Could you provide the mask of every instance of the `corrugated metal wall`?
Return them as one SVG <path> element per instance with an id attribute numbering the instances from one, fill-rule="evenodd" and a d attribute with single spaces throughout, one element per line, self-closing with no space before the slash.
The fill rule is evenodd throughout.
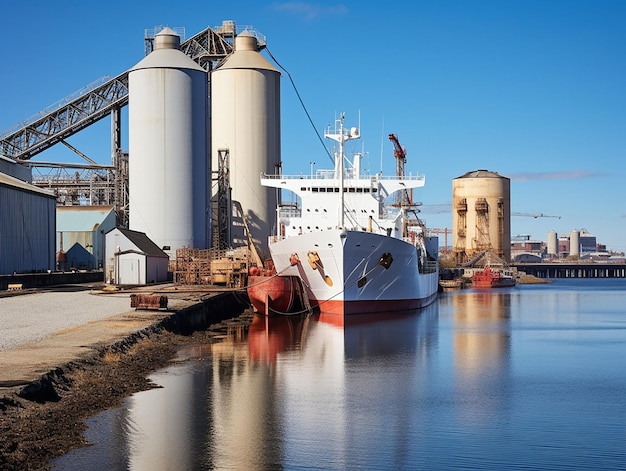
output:
<path id="1" fill-rule="evenodd" d="M 55 269 L 55 232 L 56 224 L 55 207 L 56 203 L 54 196 L 47 196 L 40 193 L 24 190 L 7 185 L 0 185 L 0 274 L 39 272 Z"/>

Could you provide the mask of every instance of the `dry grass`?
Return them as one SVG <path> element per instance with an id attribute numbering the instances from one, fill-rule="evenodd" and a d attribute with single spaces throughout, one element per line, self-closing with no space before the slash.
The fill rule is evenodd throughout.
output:
<path id="1" fill-rule="evenodd" d="M 109 351 L 106 352 L 102 358 L 103 363 L 111 364 L 112 363 L 116 363 L 120 361 L 121 355 L 120 353 L 113 352 L 109 350 Z"/>

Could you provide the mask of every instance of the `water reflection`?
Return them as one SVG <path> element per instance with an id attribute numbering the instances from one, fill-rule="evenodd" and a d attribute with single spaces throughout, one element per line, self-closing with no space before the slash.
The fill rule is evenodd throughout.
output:
<path id="1" fill-rule="evenodd" d="M 450 298 L 453 311 L 454 335 L 453 345 L 455 386 L 458 394 L 464 398 L 458 412 L 467 425 L 479 425 L 497 419 L 497 415 L 508 399 L 508 373 L 510 369 L 510 340 L 511 294 L 507 291 L 492 291 L 476 290 L 463 296 L 454 296 Z"/>
<path id="2" fill-rule="evenodd" d="M 181 361 L 151 377 L 164 388 L 141 393 L 126 401 L 123 407 L 92 418 L 87 438 L 97 444 L 68 454 L 56 463 L 58 469 L 158 470 L 179 469 L 623 469 L 626 377 L 620 361 L 626 342 L 626 291 L 621 284 L 610 290 L 577 285 L 526 286 L 504 291 L 479 292 L 466 289 L 442 295 L 438 302 L 423 311 L 383 322 L 354 321 L 341 329 L 318 318 L 256 318 L 248 332 L 234 328 L 220 344 L 199 346 L 181 353 Z"/>
<path id="3" fill-rule="evenodd" d="M 250 329 L 248 338 L 249 358 L 246 376 L 234 380 L 222 368 L 220 377 L 214 375 L 212 392 L 214 408 L 215 430 L 212 452 L 217 468 L 254 469 L 255 461 L 260 468 L 288 466 L 304 460 L 322 468 L 346 467 L 348 458 L 354 459 L 352 450 L 359 447 L 364 451 L 378 445 L 383 437 L 394 448 L 406 446 L 408 437 L 406 428 L 412 423 L 413 410 L 410 392 L 416 379 L 405 373 L 418 365 L 425 365 L 428 348 L 436 331 L 436 304 L 429 309 L 419 312 L 404 313 L 384 322 L 373 322 L 371 317 L 353 319 L 342 328 L 322 321 L 318 318 L 256 318 Z M 238 439 L 229 438 L 238 435 L 242 427 L 248 427 L 259 440 L 247 437 L 254 445 L 244 452 L 234 453 Z M 235 419 L 224 404 L 226 397 L 242 397 L 238 403 L 241 413 L 249 421 L 245 424 Z M 213 362 L 227 360 L 225 352 L 234 351 L 227 341 L 214 347 Z M 250 404 L 245 404 L 244 396 L 255 398 Z M 372 430 L 385 430 L 384 434 L 372 433 Z M 252 385 L 250 377 L 257 378 Z"/>
<path id="4" fill-rule="evenodd" d="M 367 451 L 383 438 L 371 428 L 385 430 L 384 439 L 401 454 L 406 452 L 415 411 L 410 391 L 419 381 L 419 370 L 427 368 L 429 345 L 436 344 L 437 303 L 429 308 L 399 315 L 382 322 L 372 322 L 372 318 L 356 319 L 342 328 L 320 321 L 319 317 L 255 317 L 246 336 L 241 330 L 230 331 L 223 342 L 181 350 L 181 362 L 152 376 L 153 381 L 164 387 L 133 395 L 110 419 L 117 444 L 99 456 L 99 464 L 106 469 L 247 469 L 280 469 L 304 462 L 314 463 L 321 468 L 346 467 L 349 460 L 354 464 L 354 447 Z M 72 469 L 68 458 L 59 461 L 64 469 Z M 381 464 L 392 457 L 381 454 Z M 416 368 L 418 373 L 407 373 Z"/>
<path id="5" fill-rule="evenodd" d="M 311 317 L 291 316 L 282 316 L 270 318 L 265 316 L 255 315 L 248 330 L 248 347 L 250 360 L 264 363 L 275 364 L 279 354 L 288 351 L 295 351 L 300 349 L 304 343 L 308 334 L 308 327 L 311 321 Z"/>

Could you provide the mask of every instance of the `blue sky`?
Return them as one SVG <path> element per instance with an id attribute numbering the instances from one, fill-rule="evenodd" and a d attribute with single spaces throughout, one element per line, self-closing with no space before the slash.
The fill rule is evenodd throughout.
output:
<path id="1" fill-rule="evenodd" d="M 395 163 L 388 133 L 395 133 L 408 151 L 406 172 L 425 174 L 427 185 L 415 198 L 427 205 L 423 215 L 429 227 L 451 228 L 451 213 L 429 214 L 428 205 L 451 204 L 451 180 L 471 170 L 488 169 L 511 179 L 511 208 L 513 212 L 562 216 L 558 219 L 512 216 L 512 235 L 525 234 L 544 241 L 551 229 L 562 235 L 584 227 L 612 250 L 626 250 L 626 0 L 453 0 L 398 2 L 341 1 L 319 2 L 193 2 L 174 4 L 170 1 L 19 1 L 2 2 L 3 40 L 0 80 L 0 130 L 7 129 L 103 76 L 120 74 L 142 60 L 144 30 L 160 25 L 185 28 L 187 37 L 231 19 L 240 26 L 250 25 L 266 36 L 270 53 L 288 70 L 319 132 L 340 112 L 346 112 L 348 125 L 361 121 L 362 142 L 368 152 L 364 165 L 372 172 L 394 173 Z M 285 73 L 281 81 L 282 153 L 285 173 L 308 173 L 313 160 L 318 168 L 328 161 Z M 95 161 L 110 164 L 110 121 L 106 119 L 67 140 Z M 78 161 L 68 148 L 57 145 L 32 160 L 63 162 Z"/>

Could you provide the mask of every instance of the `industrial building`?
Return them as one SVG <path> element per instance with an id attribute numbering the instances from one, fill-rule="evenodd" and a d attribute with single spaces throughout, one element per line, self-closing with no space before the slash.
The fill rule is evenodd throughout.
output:
<path id="1" fill-rule="evenodd" d="M 110 219 L 98 222 L 100 237 L 94 228 L 66 226 L 64 216 L 58 216 L 63 225 L 56 238 L 54 205 L 76 208 L 76 215 L 90 206 L 113 208 L 115 227 L 144 234 L 160 251 L 173 258 L 180 249 L 209 250 L 213 247 L 221 252 L 242 246 L 253 252 L 264 254 L 278 198 L 275 192 L 259 185 L 261 172 L 274 173 L 280 166 L 280 73 L 259 54 L 265 46 L 265 38 L 249 26 L 238 28 L 233 21 L 224 21 L 220 27 L 209 28 L 182 42 L 179 32 L 167 27 L 157 27 L 144 38 L 146 56 L 129 70 L 113 78 L 97 81 L 59 102 L 58 108 L 50 109 L 0 135 L 0 172 L 4 173 L 3 186 L 12 187 L 13 199 L 3 198 L 2 204 L 11 205 L 13 211 L 2 211 L 3 219 L 16 218 L 21 208 L 34 218 L 28 222 L 29 230 L 40 234 L 47 227 L 47 236 L 28 237 L 28 250 L 13 245 L 19 237 L 11 233 L 2 234 L 4 272 L 51 270 L 75 265 L 102 270 L 107 264 L 110 247 L 101 247 L 102 234 L 109 230 Z M 111 118 L 111 164 L 99 164 L 67 143 L 65 139 L 105 117 Z M 85 159 L 85 164 L 32 163 L 32 158 L 60 142 Z M 45 218 L 39 210 L 29 211 L 25 197 L 15 198 L 15 187 L 25 194 L 40 195 L 52 210 Z M 122 149 L 121 109 L 129 105 L 128 152 Z M 17 253 L 29 251 L 32 262 L 27 262 Z M 147 273 L 146 283 L 162 278 Z M 66 260 L 69 250 L 76 256 L 75 262 Z M 5 252 L 18 249 L 12 257 L 4 257 Z M 12 220 L 1 228 L 17 227 Z M 60 264 L 54 263 L 57 250 Z M 40 260 L 45 252 L 46 263 Z"/>
<path id="2" fill-rule="evenodd" d="M 597 260 L 608 260 L 612 255 L 606 250 L 606 245 L 598 243 L 596 236 L 591 234 L 586 228 L 579 229 L 574 229 L 568 233 L 559 236 L 556 231 L 550 231 L 547 235 L 547 241 L 537 240 L 531 240 L 529 236 L 519 236 L 511 239 L 511 251 L 512 261 L 517 262 L 536 262 L 546 260 L 552 260 L 575 259 L 584 260 L 588 259 Z M 618 260 L 614 256 L 612 259 Z"/>
<path id="3" fill-rule="evenodd" d="M 12 176 L 0 173 L 0 275 L 19 273 L 34 273 L 50 271 L 55 269 L 55 231 L 56 227 L 55 214 L 56 199 L 53 193 L 41 189 Z"/>
<path id="4" fill-rule="evenodd" d="M 57 263 L 56 269 L 60 271 L 76 269 L 81 270 L 89 270 L 100 269 L 104 266 L 105 248 L 105 234 L 115 227 L 116 221 L 115 213 L 112 206 L 56 206 L 56 244 L 57 252 L 56 259 Z"/>
<path id="5" fill-rule="evenodd" d="M 452 185 L 452 213 L 453 253 L 456 264 L 464 264 L 484 252 L 489 251 L 508 262 L 510 258 L 510 219 L 511 215 L 510 206 L 510 179 L 488 170 L 476 170 L 467 173 L 453 180 Z"/>

